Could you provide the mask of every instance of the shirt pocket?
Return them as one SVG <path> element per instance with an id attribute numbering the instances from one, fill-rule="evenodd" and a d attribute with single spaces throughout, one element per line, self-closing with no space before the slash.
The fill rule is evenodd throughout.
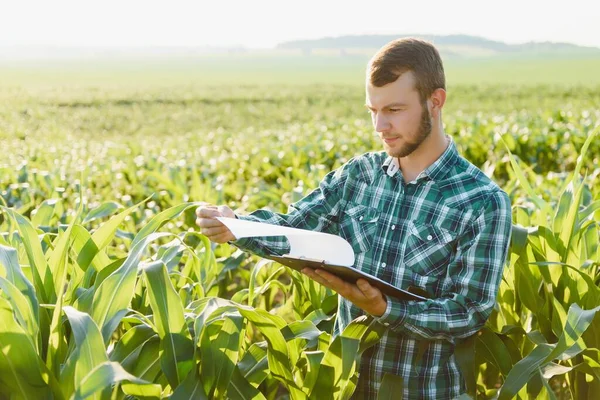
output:
<path id="1" fill-rule="evenodd" d="M 379 210 L 375 208 L 359 204 L 349 202 L 343 212 L 340 222 L 340 235 L 351 244 L 355 254 L 366 252 L 370 250 L 376 233 L 380 214 Z"/>
<path id="2" fill-rule="evenodd" d="M 422 276 L 438 276 L 443 274 L 446 270 L 455 252 L 456 233 L 436 225 L 428 224 L 420 224 L 412 222 L 409 225 L 409 234 L 407 240 L 404 256 L 404 264 L 415 273 Z"/>

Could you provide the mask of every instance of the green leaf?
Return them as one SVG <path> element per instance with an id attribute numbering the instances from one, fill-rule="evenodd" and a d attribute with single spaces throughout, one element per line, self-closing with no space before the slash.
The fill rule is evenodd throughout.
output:
<path id="1" fill-rule="evenodd" d="M 15 398 L 30 400 L 51 399 L 52 394 L 43 378 L 44 370 L 41 361 L 29 336 L 13 317 L 13 311 L 8 301 L 0 296 L 0 386 L 5 394 L 12 393 Z"/>
<path id="2" fill-rule="evenodd" d="M 563 353 L 569 349 L 578 342 L 582 334 L 587 330 L 596 314 L 600 308 L 599 306 L 591 310 L 583 310 L 576 304 L 572 304 L 569 309 L 567 317 L 567 321 L 562 334 L 556 346 L 548 356 L 545 361 L 548 362 L 558 358 Z"/>
<path id="3" fill-rule="evenodd" d="M 34 341 L 34 346 L 39 349 L 37 344 L 39 328 L 39 305 L 34 287 L 28 279 L 24 275 L 17 258 L 17 251 L 12 248 L 0 245 L 0 276 L 5 277 L 8 282 L 12 283 L 15 287 L 25 298 L 27 302 L 26 306 L 22 305 L 14 309 L 23 315 L 26 326 Z"/>
<path id="4" fill-rule="evenodd" d="M 577 159 L 577 163 L 573 172 L 572 179 L 579 178 L 580 171 L 583 165 L 583 161 L 587 153 L 589 147 L 597 135 L 600 134 L 600 124 L 594 128 L 594 130 L 589 133 L 587 138 L 579 153 L 579 155 Z"/>
<path id="5" fill-rule="evenodd" d="M 572 366 L 568 366 L 557 364 L 552 362 L 543 366 L 540 371 L 544 380 L 548 380 L 555 376 L 564 374 L 573 370 L 578 367 L 578 365 Z"/>
<path id="6" fill-rule="evenodd" d="M 95 368 L 82 380 L 77 391 L 73 395 L 73 400 L 83 400 L 88 398 L 101 391 L 110 389 L 115 384 L 121 382 L 128 382 L 122 385 L 123 391 L 127 394 L 133 395 L 142 399 L 160 399 L 161 391 L 161 386 L 140 379 L 125 371 L 121 365 L 115 362 L 106 361 Z"/>
<path id="7" fill-rule="evenodd" d="M 147 293 L 154 316 L 154 321 L 161 343 L 163 354 L 161 358 L 161 367 L 172 388 L 176 388 L 189 372 L 194 364 L 194 349 L 192 340 L 186 325 L 183 308 L 178 295 L 172 284 L 163 261 L 159 260 L 146 265 L 144 269 L 148 289 Z"/>
<path id="8" fill-rule="evenodd" d="M 73 221 L 68 227 L 66 231 L 60 233 L 56 241 L 56 246 L 49 259 L 49 267 L 52 271 L 54 282 L 53 286 L 56 290 L 54 297 L 56 299 L 55 308 L 52 315 L 46 360 L 47 367 L 53 372 L 55 376 L 59 375 L 60 365 L 61 361 L 60 356 L 65 345 L 61 340 L 62 336 L 61 312 L 64 300 L 64 289 L 67 285 L 68 265 L 68 252 L 71 234 L 74 222 L 78 219 L 81 211 L 80 207 Z"/>
<path id="9" fill-rule="evenodd" d="M 257 278 L 260 272 L 266 265 L 274 263 L 272 260 L 262 259 L 254 265 L 251 275 L 249 283 L 248 298 L 248 306 L 254 306 L 255 289 Z"/>
<path id="10" fill-rule="evenodd" d="M 75 350 L 71 353 L 69 361 L 75 364 L 74 376 L 61 375 L 61 381 L 74 379 L 74 388 L 76 392 L 80 390 L 81 384 L 83 380 L 90 372 L 103 363 L 108 361 L 108 359 L 101 334 L 99 328 L 88 314 L 79 311 L 69 306 L 65 306 L 64 311 L 70 323 L 72 332 L 75 340 Z M 59 311 L 55 310 L 55 313 Z"/>
<path id="11" fill-rule="evenodd" d="M 175 206 L 161 212 L 148 221 L 135 237 L 131 245 L 133 247 L 137 245 L 138 243 L 151 234 L 157 231 L 162 225 L 168 221 L 178 217 L 182 213 L 186 210 L 192 207 L 200 205 L 200 203 L 184 203 L 179 205 Z"/>
<path id="12" fill-rule="evenodd" d="M 564 213 L 566 214 L 558 231 L 556 229 L 555 232 L 559 232 L 559 238 L 564 246 L 564 250 L 561 256 L 563 262 L 568 262 L 569 253 L 572 249 L 571 248 L 572 244 L 575 240 L 576 233 L 575 229 L 577 225 L 579 208 L 581 202 L 583 190 L 583 185 L 579 184 L 574 187 L 569 185 L 564 195 L 571 200 L 566 210 L 561 209 L 559 204 L 557 215 Z M 575 194 L 571 193 L 571 189 L 575 189 Z"/>
<path id="13" fill-rule="evenodd" d="M 133 327 L 126 331 L 116 344 L 113 351 L 109 354 L 110 361 L 118 362 L 127 370 L 131 372 L 138 358 L 143 347 L 150 339 L 158 337 L 154 331 L 149 325 L 141 324 Z"/>
<path id="14" fill-rule="evenodd" d="M 267 344 L 264 342 L 253 343 L 245 353 L 241 361 L 237 364 L 236 368 L 239 369 L 246 380 L 256 387 L 266 378 L 268 370 L 267 351 Z"/>
<path id="15" fill-rule="evenodd" d="M 543 389 L 541 393 L 539 394 L 542 396 L 545 394 L 547 396 L 548 400 L 557 400 L 557 398 L 547 379 L 544 375 L 540 369 L 540 380 L 542 381 L 543 385 Z M 540 397 L 539 395 L 538 398 Z"/>
<path id="16" fill-rule="evenodd" d="M 128 312 L 128 307 L 131 301 L 135 285 L 138 265 L 145 250 L 149 243 L 161 237 L 171 235 L 166 233 L 154 233 L 139 241 L 130 251 L 124 263 L 108 277 L 104 280 L 94 292 L 91 313 L 92 317 L 101 328 L 105 342 L 107 342 L 120 322 L 122 317 Z"/>
<path id="17" fill-rule="evenodd" d="M 76 259 L 77 263 L 82 270 L 87 272 L 90 265 L 94 265 L 94 271 L 90 271 L 86 276 L 88 281 L 92 273 L 97 271 L 101 271 L 104 267 L 112 262 L 105 252 L 101 252 L 88 231 L 82 225 L 75 225 L 73 228 L 73 250 L 77 257 Z M 86 285 L 87 288 L 90 285 Z"/>
<path id="18" fill-rule="evenodd" d="M 543 299 L 538 294 L 538 288 L 540 283 L 533 274 L 528 263 L 525 255 L 521 255 L 514 265 L 517 295 L 525 306 L 535 313 L 538 313 L 542 307 L 543 303 Z"/>
<path id="19" fill-rule="evenodd" d="M 325 353 L 319 369 L 319 373 L 316 381 L 313 387 L 307 387 L 311 396 L 317 394 L 324 397 L 333 396 L 333 394 L 338 388 L 343 392 L 347 393 L 345 389 L 347 385 L 352 385 L 353 379 L 360 356 L 365 347 L 361 340 L 371 332 L 376 332 L 375 336 L 369 339 L 371 345 L 375 344 L 380 338 L 382 333 L 385 331 L 385 327 L 377 322 L 372 318 L 363 315 L 352 321 L 344 330 L 340 335 L 336 336 Z"/>
<path id="20" fill-rule="evenodd" d="M 317 328 L 311 321 L 307 320 L 301 320 L 299 321 L 295 321 L 286 326 L 282 329 L 282 333 L 286 341 L 300 338 L 308 340 L 313 340 L 317 338 L 321 335 L 322 331 Z"/>
<path id="21" fill-rule="evenodd" d="M 37 209 L 31 220 L 32 225 L 36 227 L 43 226 L 49 226 L 55 210 L 55 207 L 59 199 L 48 199 L 43 201 Z"/>
<path id="22" fill-rule="evenodd" d="M 264 395 L 260 391 L 250 384 L 246 378 L 242 374 L 238 368 L 236 367 L 233 372 L 230 383 L 227 390 L 227 398 L 234 400 L 251 400 L 255 399 L 262 400 L 266 399 Z"/>
<path id="23" fill-rule="evenodd" d="M 198 373 L 196 369 L 193 373 L 189 373 L 179 386 L 175 390 L 173 394 L 170 398 L 170 400 L 208 400 L 209 398 L 203 389 L 204 385 L 202 378 Z"/>
<path id="24" fill-rule="evenodd" d="M 499 338 L 497 334 L 486 328 L 482 329 L 477 341 L 476 350 L 479 353 L 489 362 L 495 365 L 499 369 L 503 376 L 507 376 L 512 368 L 513 366 L 510 354 L 503 341 Z"/>
<path id="25" fill-rule="evenodd" d="M 300 389 L 294 380 L 292 374 L 292 367 L 290 363 L 287 345 L 281 330 L 286 324 L 282 318 L 271 314 L 264 310 L 241 306 L 238 306 L 238 311 L 254 325 L 264 336 L 268 344 L 268 352 L 267 356 L 270 370 L 273 376 L 285 384 L 293 399 L 307 397 Z"/>
<path id="26" fill-rule="evenodd" d="M 148 201 L 152 197 L 149 197 L 144 200 L 114 216 L 106 222 L 97 230 L 93 233 L 92 238 L 93 242 L 95 243 L 98 250 L 101 250 L 107 246 L 113 239 L 118 228 L 129 214 L 130 214 L 142 204 Z M 147 235 L 141 235 L 140 239 L 144 238 Z"/>
<path id="27" fill-rule="evenodd" d="M 518 179 L 521 185 L 525 190 L 529 197 L 540 210 L 545 210 L 547 206 L 543 199 L 536 195 L 532 188 L 523 171 L 515 158 L 512 154 L 507 144 L 503 140 L 508 152 L 509 160 L 514 172 Z"/>
<path id="28" fill-rule="evenodd" d="M 528 229 L 519 225 L 514 225 L 513 223 L 512 227 L 511 242 L 511 251 L 519 255 L 523 254 L 527 246 L 528 242 Z"/>
<path id="29" fill-rule="evenodd" d="M 160 350 L 160 339 L 156 336 L 154 336 L 144 343 L 138 357 L 133 364 L 131 373 L 136 376 L 147 381 L 154 382 L 161 372 L 159 348 Z"/>
<path id="30" fill-rule="evenodd" d="M 222 397 L 227 389 L 232 374 L 237 363 L 242 339 L 243 319 L 239 313 L 228 313 L 221 316 L 225 320 L 215 325 L 216 333 L 211 334 L 212 326 L 207 330 L 205 329 L 203 334 L 201 352 L 202 368 L 201 373 L 203 378 L 205 391 L 212 398 L 218 398 Z"/>
<path id="31" fill-rule="evenodd" d="M 321 363 L 325 355 L 324 351 L 316 350 L 318 351 L 305 351 L 301 354 L 307 359 L 308 369 L 304 379 L 303 387 L 309 389 L 314 387 L 318 378 L 320 369 Z"/>
<path id="32" fill-rule="evenodd" d="M 38 299 L 43 303 L 53 303 L 55 299 L 55 291 L 52 274 L 47 262 L 35 229 L 27 219 L 10 209 L 0 206 L 0 209 L 7 213 L 17 224 L 21 237 L 31 268 L 35 288 Z"/>
<path id="33" fill-rule="evenodd" d="M 38 340 L 39 327 L 37 319 L 31 304 L 28 300 L 18 289 L 18 288 L 9 281 L 1 277 L 0 278 L 0 294 L 7 298 L 9 300 L 14 311 L 14 315 L 19 324 L 23 327 L 29 336 L 31 341 L 35 348 L 36 352 L 39 351 Z"/>
<path id="34" fill-rule="evenodd" d="M 517 394 L 538 371 L 540 366 L 544 364 L 546 359 L 552 352 L 554 345 L 546 344 L 540 344 L 535 348 L 524 358 L 516 364 L 514 366 L 510 371 L 505 380 L 505 381 L 500 390 L 498 400 L 513 399 Z"/>
<path id="35" fill-rule="evenodd" d="M 83 220 L 81 224 L 86 224 L 93 221 L 97 219 L 103 218 L 112 214 L 122 207 L 120 204 L 113 201 L 108 201 L 93 209 L 89 211 Z"/>

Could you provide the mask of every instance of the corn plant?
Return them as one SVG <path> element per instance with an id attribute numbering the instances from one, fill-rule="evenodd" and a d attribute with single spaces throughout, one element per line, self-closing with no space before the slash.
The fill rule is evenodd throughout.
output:
<path id="1" fill-rule="evenodd" d="M 600 131 L 597 127 L 589 136 L 582 149 L 578 163 L 570 178 L 565 181 L 556 209 L 535 193 L 518 162 L 513 156 L 509 155 L 514 171 L 536 209 L 531 212 L 521 205 L 515 207 L 510 263 L 505 271 L 495 311 L 483 330 L 471 340 L 471 347 L 466 346 L 463 355 L 473 366 L 467 374 L 471 395 L 486 398 L 496 397 L 500 399 L 521 398 L 567 398 L 580 399 L 595 398 L 594 394 L 600 387 L 599 361 L 600 349 L 600 320 L 596 315 L 600 308 L 600 291 L 598 287 L 600 224 L 595 216 L 600 208 L 600 199 L 592 199 L 590 190 L 579 176 L 582 163 L 588 148 Z"/>
<path id="2" fill-rule="evenodd" d="M 7 398 L 84 399 L 121 399 L 129 397 L 186 399 L 195 398 L 233 398 L 242 399 L 274 397 L 282 387 L 296 400 L 325 395 L 329 398 L 346 399 L 354 392 L 357 376 L 357 363 L 363 351 L 378 341 L 382 334 L 382 326 L 365 317 L 356 320 L 335 338 L 324 328 L 331 319 L 318 302 L 298 320 L 288 322 L 278 315 L 256 307 L 270 290 L 291 291 L 275 277 L 283 271 L 281 266 L 265 280 L 258 279 L 265 262 L 257 263 L 251 272 L 250 286 L 227 300 L 216 296 L 227 266 L 217 262 L 207 239 L 192 232 L 181 235 L 158 231 L 161 226 L 181 215 L 196 204 L 185 203 L 157 214 L 133 237 L 127 257 L 112 259 L 106 251 L 123 221 L 139 204 L 115 215 L 91 233 L 80 223 L 103 214 L 103 210 L 93 210 L 83 219 L 79 213 L 68 226 L 60 228 L 55 235 L 46 233 L 10 208 L 1 208 L 15 230 L 0 245 L 0 349 L 0 393 Z M 194 236 L 197 247 L 189 246 Z M 294 297 L 302 299 L 302 292 Z"/>

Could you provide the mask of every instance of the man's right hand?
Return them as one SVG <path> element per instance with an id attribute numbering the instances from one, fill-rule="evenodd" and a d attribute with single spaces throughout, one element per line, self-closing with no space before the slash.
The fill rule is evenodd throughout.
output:
<path id="1" fill-rule="evenodd" d="M 196 223 L 201 229 L 201 233 L 209 238 L 212 242 L 219 243 L 225 243 L 236 239 L 229 229 L 222 223 L 215 218 L 220 217 L 234 218 L 236 217 L 233 211 L 228 206 L 217 206 L 206 203 L 196 209 Z"/>

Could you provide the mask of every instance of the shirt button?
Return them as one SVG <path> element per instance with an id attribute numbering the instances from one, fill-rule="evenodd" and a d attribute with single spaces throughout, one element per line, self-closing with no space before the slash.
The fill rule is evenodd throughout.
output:
<path id="1" fill-rule="evenodd" d="M 392 225 L 391 229 L 394 230 L 395 230 L 395 225 Z"/>
<path id="2" fill-rule="evenodd" d="M 382 268 L 385 268 L 386 267 L 386 263 L 384 261 L 381 265 Z"/>
<path id="3" fill-rule="evenodd" d="M 359 219 L 359 221 L 362 221 L 363 220 L 363 216 L 360 216 Z"/>
<path id="4" fill-rule="evenodd" d="M 388 327 L 389 325 L 390 324 L 386 322 L 382 324 L 385 326 Z"/>
<path id="5" fill-rule="evenodd" d="M 432 235 L 428 235 L 427 238 L 428 240 L 432 240 L 433 239 Z"/>

